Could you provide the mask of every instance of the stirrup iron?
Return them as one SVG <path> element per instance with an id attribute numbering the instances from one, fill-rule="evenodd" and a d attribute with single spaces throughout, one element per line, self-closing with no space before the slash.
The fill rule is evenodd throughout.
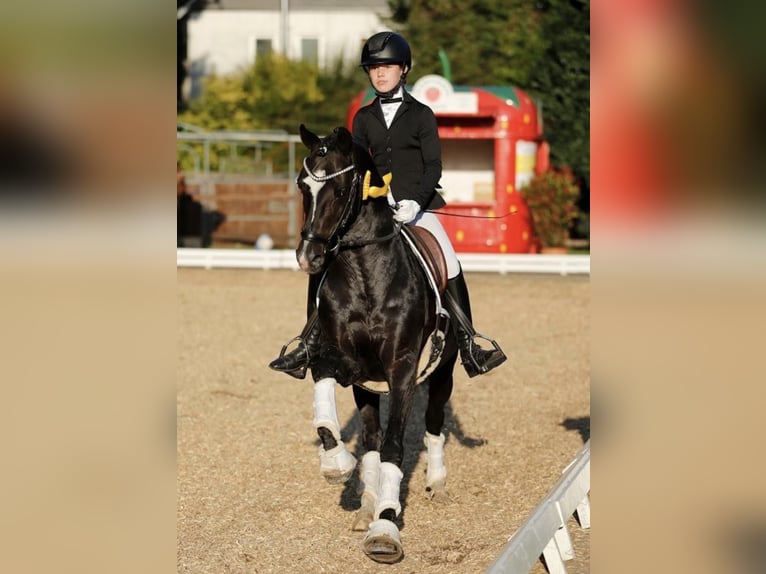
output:
<path id="1" fill-rule="evenodd" d="M 279 354 L 278 359 L 283 359 L 287 351 L 287 350 L 293 342 L 298 341 L 298 348 L 302 345 L 306 349 L 307 359 L 303 365 L 289 371 L 283 371 L 298 379 L 305 379 L 311 359 L 311 355 L 302 333 L 299 335 L 294 337 L 284 344 Z"/>

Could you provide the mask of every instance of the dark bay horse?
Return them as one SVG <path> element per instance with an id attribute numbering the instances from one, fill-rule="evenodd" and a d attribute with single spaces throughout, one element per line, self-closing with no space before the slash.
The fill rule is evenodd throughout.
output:
<path id="1" fill-rule="evenodd" d="M 445 489 L 446 469 L 444 465 L 444 408 L 451 394 L 457 347 L 451 328 L 440 323 L 445 319 L 438 296 L 395 220 L 385 195 L 387 185 L 377 172 L 368 152 L 353 142 L 350 132 L 341 126 L 324 139 L 300 125 L 301 139 L 309 151 L 297 180 L 303 199 L 304 221 L 296 254 L 299 265 L 314 283 L 321 335 L 320 356 L 312 360 L 311 370 L 314 381 L 314 424 L 320 439 L 320 471 L 331 482 L 345 482 L 352 475 L 357 461 L 342 442 L 335 404 L 335 386 L 352 387 L 362 426 L 361 437 L 365 451 L 359 470 L 361 505 L 352 528 L 367 531 L 362 544 L 365 553 L 377 562 L 397 562 L 404 555 L 396 520 L 401 510 L 400 493 L 405 428 L 411 409 L 417 383 L 428 383 L 428 403 L 425 415 L 427 456 L 426 490 L 433 494 Z M 389 414 L 384 433 L 380 417 L 380 393 L 389 394 Z"/>

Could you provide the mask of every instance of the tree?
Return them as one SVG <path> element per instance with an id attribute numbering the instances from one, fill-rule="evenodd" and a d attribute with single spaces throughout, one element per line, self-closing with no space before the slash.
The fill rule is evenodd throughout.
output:
<path id="1" fill-rule="evenodd" d="M 515 85 L 527 91 L 542 105 L 547 139 L 551 145 L 551 162 L 558 166 L 569 165 L 587 190 L 589 179 L 589 0 L 446 0 L 389 0 L 392 27 L 407 37 L 413 49 L 413 70 L 409 78 L 412 82 L 423 75 L 442 72 L 438 50 L 443 49 L 450 59 L 453 83 L 461 85 Z"/>
<path id="2" fill-rule="evenodd" d="M 324 70 L 309 62 L 289 60 L 274 54 L 259 58 L 256 64 L 240 72 L 223 76 L 211 76 L 203 80 L 202 95 L 189 103 L 188 108 L 178 114 L 178 121 L 194 125 L 207 130 L 231 130 L 244 131 L 281 129 L 289 133 L 297 133 L 299 124 L 304 123 L 317 133 L 328 134 L 337 126 L 344 125 L 348 106 L 352 99 L 366 84 L 365 76 L 358 67 L 344 64 L 340 58 Z M 288 161 L 286 147 L 275 146 L 265 152 L 277 171 L 285 171 Z M 219 144 L 211 146 L 211 165 L 215 168 L 220 167 L 219 158 L 229 156 L 229 146 Z M 245 153 L 250 149 L 243 145 L 240 150 Z"/>
<path id="3" fill-rule="evenodd" d="M 543 101 L 546 126 L 546 136 L 551 146 L 552 163 L 569 166 L 581 180 L 585 188 L 589 188 L 590 164 L 589 129 L 590 111 L 589 88 L 590 37 L 589 26 L 589 0 L 543 0 L 538 3 L 538 10 L 541 15 L 541 34 L 545 40 L 545 49 L 536 65 L 536 71 L 529 86 L 530 91 Z"/>
<path id="4" fill-rule="evenodd" d="M 188 110 L 179 114 L 179 120 L 210 130 L 241 130 L 280 129 L 296 134 L 300 123 L 306 123 L 317 133 L 329 133 L 335 127 L 344 124 L 347 108 L 351 100 L 366 84 L 364 76 L 357 67 L 344 64 L 340 58 L 326 69 L 320 69 L 314 64 L 303 61 L 289 60 L 279 55 L 272 54 L 261 58 L 251 67 L 238 73 L 222 76 L 212 76 L 204 79 L 202 96 L 189 104 Z"/>
<path id="5" fill-rule="evenodd" d="M 440 73 L 442 69 L 439 51 L 444 50 L 449 59 L 453 83 L 463 85 L 509 85 L 528 86 L 530 73 L 545 46 L 538 32 L 540 26 L 539 15 L 527 0 L 424 0 L 417 2 L 405 0 L 393 0 L 388 3 L 392 14 L 391 23 L 406 36 L 413 49 L 413 70 L 409 78 L 413 81 L 426 74 Z"/>

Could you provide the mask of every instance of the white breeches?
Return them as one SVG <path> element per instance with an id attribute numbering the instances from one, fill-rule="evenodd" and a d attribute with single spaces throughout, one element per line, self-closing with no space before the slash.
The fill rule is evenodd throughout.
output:
<path id="1" fill-rule="evenodd" d="M 435 214 L 421 211 L 415 219 L 409 224 L 418 226 L 426 229 L 433 234 L 443 251 L 447 268 L 448 280 L 455 277 L 461 272 L 459 261 L 453 246 L 448 236 L 441 223 Z M 389 204 L 393 207 L 396 203 L 391 193 L 387 195 Z"/>
<path id="2" fill-rule="evenodd" d="M 448 236 L 441 223 L 435 214 L 426 212 L 421 212 L 413 222 L 414 225 L 424 228 L 431 232 L 437 240 L 444 254 L 447 269 L 448 279 L 456 277 L 460 272 L 460 265 L 453 246 Z"/>

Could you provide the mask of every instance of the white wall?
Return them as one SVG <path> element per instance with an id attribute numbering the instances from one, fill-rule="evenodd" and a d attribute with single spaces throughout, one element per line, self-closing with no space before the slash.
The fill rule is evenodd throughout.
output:
<path id="1" fill-rule="evenodd" d="M 196 77 L 213 73 L 218 75 L 227 74 L 253 64 L 255 52 L 255 38 L 271 39 L 274 52 L 282 52 L 282 26 L 279 11 L 205 10 L 188 22 L 188 55 L 191 76 Z M 359 10 L 349 11 L 318 10 L 290 12 L 288 27 L 288 58 L 300 58 L 301 38 L 317 38 L 319 42 L 319 62 L 321 66 L 331 63 L 339 53 L 348 61 L 356 62 L 360 55 L 363 41 L 373 34 L 386 28 L 373 11 Z"/>

